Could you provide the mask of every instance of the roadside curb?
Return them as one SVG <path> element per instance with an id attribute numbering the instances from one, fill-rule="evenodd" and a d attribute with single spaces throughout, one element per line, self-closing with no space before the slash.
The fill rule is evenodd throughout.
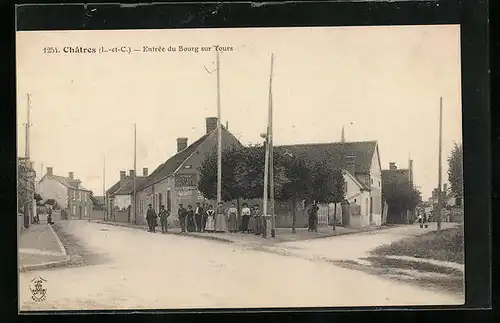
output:
<path id="1" fill-rule="evenodd" d="M 43 270 L 66 266 L 70 264 L 70 257 L 67 253 L 59 237 L 51 225 L 48 226 L 55 238 L 60 250 L 61 256 L 64 256 L 64 259 L 56 261 L 53 261 L 36 264 L 28 265 L 19 265 L 19 272 L 28 272 L 32 271 Z"/>
<path id="2" fill-rule="evenodd" d="M 337 234 L 332 234 L 308 237 L 304 239 L 291 240 L 277 241 L 272 238 L 266 239 L 266 241 L 273 242 L 273 244 L 287 243 L 299 241 L 305 241 L 310 240 L 330 238 L 347 235 L 356 234 L 364 234 L 376 231 L 379 231 L 391 229 L 390 227 L 380 226 L 374 228 L 361 230 L 357 231 L 336 233 Z M 241 243 L 245 244 L 254 245 L 254 242 L 246 243 L 243 241 L 235 241 L 225 238 L 214 236 L 201 236 L 196 234 L 192 234 L 179 232 L 167 232 L 167 234 L 195 238 L 217 241 L 227 243 Z M 147 229 L 145 226 L 131 225 L 123 223 L 99 221 L 94 221 L 96 223 L 114 226 L 118 226 L 123 227 L 147 231 Z"/>
<path id="3" fill-rule="evenodd" d="M 174 232 L 167 232 L 166 235 L 174 235 L 192 238 L 196 238 L 200 239 L 211 240 L 227 243 L 235 243 L 232 240 L 220 237 L 211 236 L 207 236 L 193 235 L 188 233 Z M 137 226 L 133 226 L 125 224 L 100 221 L 96 221 L 96 223 L 114 226 L 118 226 L 123 227 L 134 229 L 147 231 L 147 227 Z M 157 233 L 161 234 L 160 232 Z"/>
<path id="4" fill-rule="evenodd" d="M 61 253 L 62 255 L 67 256 L 67 254 L 66 250 L 59 237 L 53 228 L 52 225 L 49 225 L 50 229 L 55 237 Z"/>
<path id="5" fill-rule="evenodd" d="M 39 264 L 30 265 L 20 266 L 19 271 L 22 272 L 27 272 L 39 270 L 43 270 L 55 268 L 59 267 L 63 267 L 70 264 L 70 257 L 66 255 L 65 259 L 57 261 L 48 262 Z"/>

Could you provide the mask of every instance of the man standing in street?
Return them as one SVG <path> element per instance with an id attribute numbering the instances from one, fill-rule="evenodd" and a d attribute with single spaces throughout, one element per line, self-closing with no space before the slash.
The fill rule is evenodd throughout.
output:
<path id="1" fill-rule="evenodd" d="M 149 230 L 149 232 L 155 233 L 156 217 L 157 217 L 156 213 L 152 207 L 152 204 L 149 204 L 149 208 L 148 208 L 146 216 L 146 220 L 148 224 Z"/>
<path id="2" fill-rule="evenodd" d="M 187 211 L 183 206 L 183 204 L 179 204 L 178 215 L 178 217 L 181 229 L 181 232 L 185 232 L 186 230 L 186 221 Z"/>
<path id="3" fill-rule="evenodd" d="M 200 203 L 196 203 L 195 215 L 196 231 L 199 232 L 204 231 L 204 227 L 205 227 L 202 222 L 203 213 L 203 209 L 200 205 Z"/>
<path id="4" fill-rule="evenodd" d="M 159 215 L 162 229 L 162 233 L 167 233 L 168 229 L 168 218 L 170 214 L 168 210 L 166 210 L 164 205 L 162 205 L 161 208 Z"/>

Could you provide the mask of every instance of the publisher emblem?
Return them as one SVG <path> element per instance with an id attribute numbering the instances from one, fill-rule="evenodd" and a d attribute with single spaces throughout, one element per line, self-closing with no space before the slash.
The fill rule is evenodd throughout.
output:
<path id="1" fill-rule="evenodd" d="M 41 302 L 41 301 L 45 300 L 46 294 L 46 288 L 44 288 L 43 283 L 47 281 L 42 278 L 43 277 L 37 277 L 32 280 L 31 281 L 31 285 L 30 283 L 29 288 L 32 294 L 32 299 L 37 302 Z"/>

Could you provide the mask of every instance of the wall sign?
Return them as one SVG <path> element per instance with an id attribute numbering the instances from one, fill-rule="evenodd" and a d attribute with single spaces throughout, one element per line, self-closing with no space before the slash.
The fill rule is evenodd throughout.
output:
<path id="1" fill-rule="evenodd" d="M 196 176 L 196 174 L 181 174 L 175 176 L 175 184 L 176 188 L 193 188 L 197 187 Z"/>

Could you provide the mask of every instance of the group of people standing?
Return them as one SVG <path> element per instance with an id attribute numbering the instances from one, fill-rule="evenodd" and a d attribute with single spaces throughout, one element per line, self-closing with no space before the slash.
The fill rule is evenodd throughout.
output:
<path id="1" fill-rule="evenodd" d="M 215 209 L 211 205 L 196 203 L 195 209 L 189 204 L 186 209 L 181 203 L 178 209 L 178 216 L 181 232 L 196 232 L 219 233 L 226 232 L 235 233 L 239 232 L 244 233 L 251 233 L 266 237 L 266 222 L 264 217 L 262 216 L 258 205 L 254 205 L 253 207 L 249 207 L 247 203 L 242 203 L 242 208 L 240 213 L 234 202 L 227 210 L 220 201 Z M 162 233 L 167 233 L 167 225 L 170 212 L 162 205 L 158 216 L 150 203 L 146 216 L 146 220 L 148 224 L 148 232 L 156 232 L 157 218 L 160 218 Z"/>
<path id="2" fill-rule="evenodd" d="M 179 205 L 178 214 L 181 230 L 181 232 L 197 232 L 220 233 L 224 232 L 235 233 L 239 232 L 244 233 L 253 233 L 256 235 L 265 235 L 265 224 L 264 217 L 261 216 L 260 210 L 258 204 L 250 208 L 246 202 L 242 204 L 241 213 L 233 202 L 226 211 L 221 201 L 214 210 L 212 205 L 196 203 L 194 210 L 190 204 L 187 209 L 181 204 Z"/>

